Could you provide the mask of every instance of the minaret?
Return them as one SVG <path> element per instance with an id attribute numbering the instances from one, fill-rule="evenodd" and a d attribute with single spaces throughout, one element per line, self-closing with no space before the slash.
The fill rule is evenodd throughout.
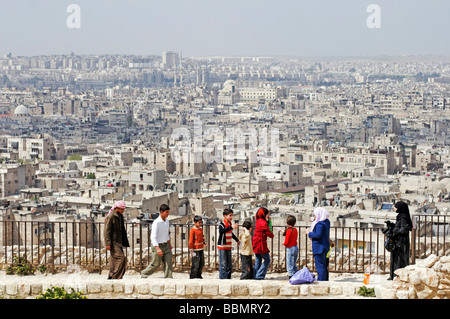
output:
<path id="1" fill-rule="evenodd" d="M 179 81 L 180 87 L 182 86 L 183 82 L 183 77 L 182 62 L 182 49 L 180 52 L 180 64 L 179 62 L 180 68 L 180 77 Z"/>

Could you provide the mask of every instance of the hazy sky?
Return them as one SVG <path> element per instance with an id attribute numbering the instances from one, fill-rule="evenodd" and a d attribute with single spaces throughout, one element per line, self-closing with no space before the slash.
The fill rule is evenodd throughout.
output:
<path id="1" fill-rule="evenodd" d="M 118 54 L 159 55 L 164 51 L 182 51 L 184 56 L 205 55 L 278 55 L 303 56 L 338 56 L 419 54 L 450 55 L 450 0 L 444 0 L 229 0 L 13 0 L 0 0 L 0 56 L 10 52 L 14 55 L 34 55 L 67 54 L 72 51 L 78 54 Z M 366 11 L 369 4 L 377 4 L 381 10 L 379 28 L 370 29 L 365 21 L 372 14 Z M 68 28 L 66 21 L 71 14 L 65 11 L 70 4 L 77 4 L 80 8 L 80 28 Z"/>

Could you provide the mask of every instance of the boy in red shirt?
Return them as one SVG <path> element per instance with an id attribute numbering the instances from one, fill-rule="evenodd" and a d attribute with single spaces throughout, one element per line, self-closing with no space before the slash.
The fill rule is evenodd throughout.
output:
<path id="1" fill-rule="evenodd" d="M 289 215 L 286 221 L 288 228 L 284 231 L 283 236 L 285 236 L 285 240 L 283 244 L 286 248 L 286 256 L 287 268 L 289 275 L 289 280 L 297 271 L 298 247 L 297 243 L 298 233 L 297 229 L 294 226 L 296 222 L 295 216 Z"/>
<path id="2" fill-rule="evenodd" d="M 201 216 L 194 216 L 194 227 L 190 230 L 189 239 L 189 249 L 191 254 L 191 258 L 192 262 L 190 274 L 190 279 L 202 279 L 202 270 L 204 266 L 204 248 L 206 245 L 204 238 L 202 226 L 203 224 Z"/>

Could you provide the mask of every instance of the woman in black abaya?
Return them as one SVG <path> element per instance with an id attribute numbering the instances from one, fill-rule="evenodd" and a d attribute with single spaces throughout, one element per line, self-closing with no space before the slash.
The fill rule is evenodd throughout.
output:
<path id="1" fill-rule="evenodd" d="M 412 223 L 410 215 L 408 206 L 405 202 L 400 201 L 395 203 L 394 209 L 397 213 L 396 221 L 395 225 L 393 229 L 393 238 L 396 243 L 396 251 L 391 252 L 390 275 L 391 281 L 395 276 L 394 272 L 398 269 L 406 267 L 409 263 L 410 243 L 410 238 L 409 233 L 412 229 Z"/>

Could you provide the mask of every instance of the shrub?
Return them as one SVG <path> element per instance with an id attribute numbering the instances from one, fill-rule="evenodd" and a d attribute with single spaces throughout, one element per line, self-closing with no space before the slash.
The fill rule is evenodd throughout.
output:
<path id="1" fill-rule="evenodd" d="M 64 288 L 62 287 L 52 287 L 47 289 L 45 293 L 40 293 L 38 297 L 35 298 L 38 299 L 87 299 L 87 296 L 82 296 L 82 291 L 78 292 L 76 292 L 72 287 L 70 293 L 66 292 Z"/>
<path id="2" fill-rule="evenodd" d="M 42 273 L 46 272 L 47 268 L 45 265 L 40 265 L 38 268 L 38 270 Z"/>
<path id="3" fill-rule="evenodd" d="M 34 266 L 32 266 L 26 258 L 14 255 L 13 258 L 13 265 L 6 268 L 6 274 L 11 275 L 16 274 L 20 276 L 33 275 L 36 269 Z"/>
<path id="4" fill-rule="evenodd" d="M 375 289 L 373 288 L 367 288 L 366 286 L 361 286 L 357 292 L 357 294 L 366 297 L 375 297 Z"/>

